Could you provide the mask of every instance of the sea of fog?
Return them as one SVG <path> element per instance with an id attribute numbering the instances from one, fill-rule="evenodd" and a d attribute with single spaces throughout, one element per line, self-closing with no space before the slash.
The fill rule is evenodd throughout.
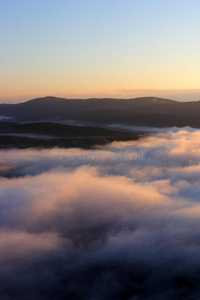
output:
<path id="1" fill-rule="evenodd" d="M 40 300 L 59 299 L 103 300 L 170 299 L 199 299 L 200 291 L 200 167 L 200 130 L 185 129 L 161 132 L 133 142 L 115 142 L 106 146 L 97 147 L 93 150 L 63 149 L 58 148 L 41 150 L 30 149 L 24 150 L 0 150 L 0 299 Z"/>

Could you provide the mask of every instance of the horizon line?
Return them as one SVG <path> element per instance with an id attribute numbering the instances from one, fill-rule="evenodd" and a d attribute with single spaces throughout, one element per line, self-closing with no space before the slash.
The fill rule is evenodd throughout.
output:
<path id="1" fill-rule="evenodd" d="M 200 100 L 182 101 L 169 98 L 162 97 L 156 96 L 143 96 L 126 98 L 118 97 L 108 97 L 110 96 L 104 97 L 98 97 L 78 98 L 79 97 L 73 98 L 59 96 L 49 95 L 47 96 L 39 96 L 35 98 L 30 98 L 27 100 L 19 102 L 10 103 L 0 102 L 0 105 L 12 105 L 21 104 L 32 101 L 40 99 L 51 98 L 67 100 L 81 100 L 85 101 L 90 100 L 125 100 L 125 101 L 138 99 L 151 98 L 157 99 L 168 100 L 174 102 L 181 103 L 185 103 L 200 102 Z"/>

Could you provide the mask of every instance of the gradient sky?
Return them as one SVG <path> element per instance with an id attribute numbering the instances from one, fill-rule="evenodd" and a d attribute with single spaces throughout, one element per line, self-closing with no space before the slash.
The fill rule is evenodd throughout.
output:
<path id="1" fill-rule="evenodd" d="M 0 0 L 0 34 L 1 38 L 0 53 L 0 102 L 11 102 L 28 99 L 39 96 L 51 95 L 69 97 L 111 96 L 122 97 L 142 96 L 148 94 L 166 96 L 178 95 L 182 100 L 200 98 L 200 8 L 200 0 L 74 0 L 8 0 L 10 1 Z"/>

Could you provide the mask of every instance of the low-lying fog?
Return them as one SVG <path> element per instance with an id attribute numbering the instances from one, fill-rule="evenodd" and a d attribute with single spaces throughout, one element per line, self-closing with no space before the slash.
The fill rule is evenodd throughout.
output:
<path id="1" fill-rule="evenodd" d="M 128 125 L 116 124 L 112 124 L 110 125 L 105 126 L 110 129 L 116 130 L 120 130 L 132 132 L 138 132 L 153 133 L 162 132 L 166 132 L 170 131 L 177 132 L 181 130 L 184 130 L 192 132 L 197 131 L 200 129 L 193 128 L 189 126 L 183 127 L 182 128 L 174 126 L 175 127 L 156 127 L 140 126 Z"/>
<path id="2" fill-rule="evenodd" d="M 51 299 L 111 300 L 122 299 L 198 299 L 200 292 L 200 232 L 200 131 L 186 129 L 164 132 L 133 142 L 118 142 L 102 147 L 97 147 L 92 151 L 76 149 L 26 150 L 0 150 L 0 299 L 36 300 Z"/>
<path id="3" fill-rule="evenodd" d="M 34 138 L 47 139 L 51 139 L 56 137 L 52 135 L 37 134 L 25 133 L 0 133 L 0 136 L 10 136 L 23 137 Z"/>

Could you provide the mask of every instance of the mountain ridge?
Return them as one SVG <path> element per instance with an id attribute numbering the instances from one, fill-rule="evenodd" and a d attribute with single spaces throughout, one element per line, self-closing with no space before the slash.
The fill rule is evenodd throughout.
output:
<path id="1" fill-rule="evenodd" d="M 179 103 L 183 103 L 180 101 L 174 100 L 166 98 L 151 96 L 145 97 L 127 98 L 129 99 L 121 98 L 110 98 L 106 97 L 102 98 L 89 98 L 85 99 L 81 98 L 67 98 L 52 96 L 43 96 L 45 97 L 40 97 L 31 99 L 23 102 L 13 103 L 0 103 L 0 107 L 2 105 L 19 105 L 36 103 L 43 102 L 48 102 L 50 103 L 56 101 L 58 102 L 63 101 L 81 101 L 85 102 L 90 101 L 123 101 L 127 102 L 130 101 L 141 102 L 145 101 L 146 102 L 150 102 L 152 99 L 152 103 L 170 103 L 174 102 Z"/>
<path id="2" fill-rule="evenodd" d="M 154 97 L 141 97 L 130 99 L 102 98 L 77 99 L 61 98 L 51 96 L 46 96 L 48 97 L 35 98 L 25 102 L 14 104 L 0 104 L 0 116 L 11 117 L 13 121 L 20 122 L 49 121 L 58 122 L 69 121 L 81 122 L 89 124 L 98 123 L 111 124 L 115 123 L 122 124 L 127 124 L 143 126 L 156 126 L 160 127 L 177 126 L 179 127 L 188 126 L 200 128 L 200 101 L 185 102 L 181 102 L 169 99 Z"/>
<path id="3" fill-rule="evenodd" d="M 43 102 L 51 102 L 58 101 L 56 102 L 65 101 L 85 101 L 83 102 L 92 101 L 126 101 L 126 102 L 130 101 L 134 101 L 138 103 L 140 102 L 141 103 L 145 101 L 146 103 L 150 102 L 155 103 L 166 103 L 179 102 L 179 101 L 163 98 L 153 96 L 143 97 L 139 97 L 126 99 L 120 98 L 89 98 L 85 99 L 77 98 L 71 99 L 73 98 L 66 98 L 51 96 L 44 96 L 46 97 L 34 98 L 29 100 L 25 102 L 21 102 L 16 104 L 34 103 Z"/>

